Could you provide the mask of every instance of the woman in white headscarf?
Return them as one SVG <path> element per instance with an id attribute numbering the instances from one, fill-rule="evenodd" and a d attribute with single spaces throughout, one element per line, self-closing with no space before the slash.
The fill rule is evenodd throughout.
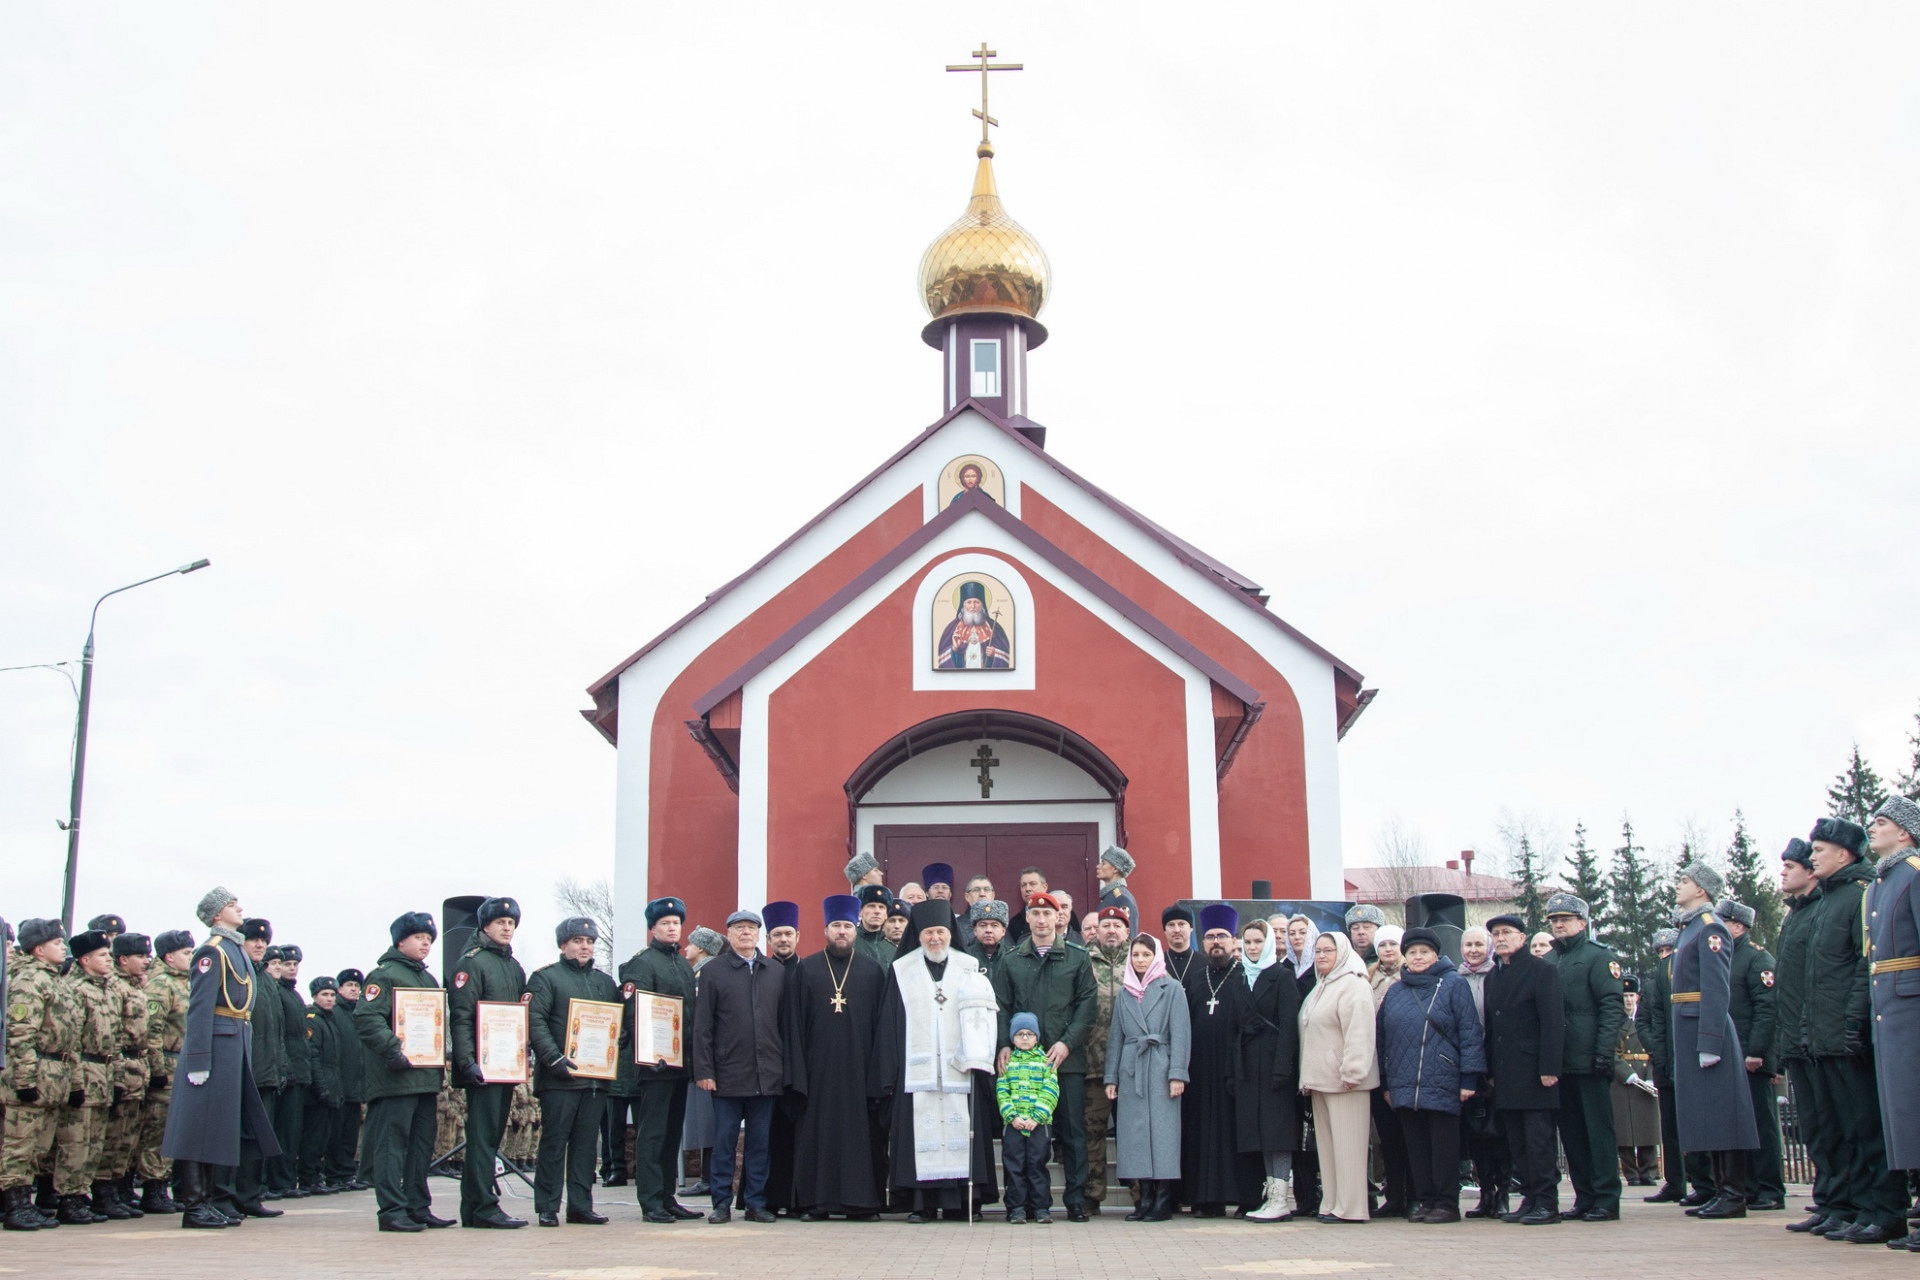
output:
<path id="1" fill-rule="evenodd" d="M 1370 1093 L 1379 1085 L 1374 1002 L 1365 967 L 1344 934 L 1325 933 L 1314 943 L 1316 986 L 1303 999 L 1298 1017 L 1300 1032 L 1300 1088 L 1312 1102 L 1323 1189 L 1320 1223 L 1366 1222 L 1369 1218 L 1367 1171 Z"/>
<path id="2" fill-rule="evenodd" d="M 1265 920 L 1254 919 L 1242 931 L 1242 967 L 1251 982 L 1235 1075 L 1235 1110 L 1239 1152 L 1262 1156 L 1265 1176 L 1261 1204 L 1256 1208 L 1244 1207 L 1241 1216 L 1263 1223 L 1291 1219 L 1295 1208 L 1292 1192 L 1292 1160 L 1299 1142 L 1300 1122 L 1297 1068 L 1299 995 L 1291 972 L 1277 961 L 1279 937 Z"/>

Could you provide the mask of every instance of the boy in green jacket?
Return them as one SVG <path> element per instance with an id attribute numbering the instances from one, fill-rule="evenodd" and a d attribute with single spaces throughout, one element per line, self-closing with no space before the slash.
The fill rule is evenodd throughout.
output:
<path id="1" fill-rule="evenodd" d="M 1010 1020 L 1011 1053 L 996 1086 L 997 1103 L 1006 1126 L 1003 1138 L 1003 1164 L 1006 1182 L 1007 1221 L 1010 1225 L 1051 1223 L 1051 1194 L 1047 1166 L 1051 1146 L 1050 1123 L 1059 1094 L 1058 1076 L 1046 1053 L 1039 1049 L 1039 1022 L 1032 1012 L 1018 1012 Z"/>

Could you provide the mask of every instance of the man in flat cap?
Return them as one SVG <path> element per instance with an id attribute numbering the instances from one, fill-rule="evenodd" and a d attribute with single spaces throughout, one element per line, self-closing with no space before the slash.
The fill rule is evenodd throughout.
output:
<path id="1" fill-rule="evenodd" d="M 1806 985 L 1803 1009 L 1805 1050 L 1810 1060 L 1808 1114 L 1802 1120 L 1830 1131 L 1836 1168 L 1829 1197 L 1831 1213 L 1809 1233 L 1848 1243 L 1883 1244 L 1907 1236 L 1905 1178 L 1889 1171 L 1878 1097 L 1878 1080 L 1871 1043 L 1871 939 L 1867 931 L 1866 886 L 1874 880 L 1874 867 L 1862 861 L 1867 849 L 1866 831 L 1856 823 L 1840 818 L 1823 818 L 1808 835 L 1816 887 L 1807 928 Z"/>
<path id="2" fill-rule="evenodd" d="M 788 976 L 789 1030 L 786 1053 L 792 1089 L 806 1099 L 796 1137 L 794 1184 L 802 1220 L 816 1223 L 837 1214 L 865 1222 L 876 1219 L 884 1204 L 884 1147 L 869 1104 L 868 1073 L 886 985 L 886 971 L 854 948 L 859 901 L 850 895 L 834 895 L 823 900 L 824 948 L 804 958 Z"/>
<path id="3" fill-rule="evenodd" d="M 1715 905 L 1714 912 L 1732 936 L 1730 1013 L 1743 1050 L 1743 1065 L 1755 1115 L 1760 1147 L 1748 1166 L 1747 1198 L 1749 1211 L 1768 1211 L 1785 1209 L 1784 1161 L 1774 1081 L 1779 1066 L 1776 1052 L 1777 966 L 1774 956 L 1755 942 L 1751 932 L 1757 915 L 1752 907 L 1725 897 Z"/>
<path id="4" fill-rule="evenodd" d="M 148 1214 L 178 1213 L 183 1208 L 167 1194 L 172 1166 L 160 1153 L 185 1036 L 190 989 L 189 975 L 195 944 L 192 934 L 184 930 L 170 930 L 159 935 L 154 944 L 158 962 L 150 971 L 143 991 L 147 1002 L 150 1051 L 148 1089 L 143 1105 L 137 1152 L 137 1173 L 142 1186 L 141 1207 Z"/>
<path id="5" fill-rule="evenodd" d="M 431 913 L 406 912 L 390 924 L 391 945 L 370 973 L 354 1015 L 356 1031 L 367 1058 L 367 1102 L 363 1137 L 376 1197 L 378 1230 L 408 1233 L 453 1226 L 453 1220 L 433 1215 L 427 1178 L 437 1126 L 437 1098 L 443 1082 L 443 1068 L 414 1066 L 393 1030 L 394 989 L 436 989 L 437 985 L 425 962 L 439 933 Z"/>
<path id="6" fill-rule="evenodd" d="M 662 1059 L 641 1066 L 630 1063 L 631 1054 L 623 1054 L 622 1075 L 628 1082 L 635 1120 L 633 1181 L 636 1198 L 647 1222 L 660 1223 L 697 1219 L 703 1215 L 681 1205 L 675 1197 L 676 1163 L 687 1107 L 688 1068 L 684 1049 L 677 1065 Z M 620 968 L 619 979 L 630 1020 L 638 1016 L 635 997 L 641 993 L 679 1000 L 682 1027 L 690 1027 L 695 991 L 695 973 L 679 950 L 687 907 L 679 897 L 667 896 L 652 900 L 644 908 L 649 932 L 647 944 Z"/>
<path id="7" fill-rule="evenodd" d="M 1812 1191 L 1813 1211 L 1808 1217 L 1785 1227 L 1789 1232 L 1806 1233 L 1824 1225 L 1833 1214 L 1831 1199 L 1837 1157 L 1833 1129 L 1814 1123 L 1812 1100 L 1816 1095 L 1808 1037 L 1807 1003 L 1810 926 L 1814 919 L 1818 884 L 1813 872 L 1812 845 L 1797 837 L 1790 839 L 1781 853 L 1780 887 L 1787 912 L 1779 933 L 1775 1012 L 1775 1043 L 1799 1111 L 1799 1130 L 1813 1168 Z"/>
<path id="8" fill-rule="evenodd" d="M 1135 859 L 1125 850 L 1115 845 L 1106 847 L 1096 864 L 1095 873 L 1099 888 L 1096 911 L 1102 911 L 1110 907 L 1119 907 L 1126 910 L 1131 934 L 1144 931 L 1138 902 L 1129 887 L 1128 880 L 1136 865 Z"/>
<path id="9" fill-rule="evenodd" d="M 18 925 L 16 943 L 19 954 L 11 958 L 6 1023 L 8 1054 L 0 1097 L 5 1100 L 4 1136 L 0 1138 L 0 1204 L 4 1205 L 4 1227 L 12 1231 L 36 1230 L 54 1223 L 35 1208 L 31 1198 L 39 1169 L 53 1148 L 60 1118 L 73 1090 L 73 1057 L 79 1042 L 79 1002 L 72 985 L 59 974 L 69 955 L 58 920 L 28 919 Z"/>
<path id="10" fill-rule="evenodd" d="M 466 1146 L 462 1163 L 460 1221 L 463 1228 L 512 1229 L 526 1226 L 525 1221 L 502 1211 L 495 1169 L 517 1083 L 490 1081 L 481 1068 L 476 1030 L 479 1003 L 522 1003 L 527 991 L 526 971 L 514 955 L 512 945 L 522 913 L 518 902 L 510 897 L 485 898 L 476 911 L 477 930 L 455 965 L 448 994 L 454 1078 L 466 1091 Z"/>
<path id="11" fill-rule="evenodd" d="M 1565 1018 L 1560 1085 L 1559 1129 L 1576 1201 L 1569 1216 L 1592 1222 L 1618 1220 L 1621 1188 L 1610 1093 L 1616 1044 L 1625 1018 L 1621 965 L 1613 952 L 1591 936 L 1589 904 L 1575 895 L 1562 892 L 1550 897 L 1545 907 L 1559 973 Z"/>
<path id="12" fill-rule="evenodd" d="M 1920 1012 L 1911 1007 L 1920 991 L 1920 843 L 1920 805 L 1905 796 L 1893 796 L 1877 809 L 1868 827 L 1868 838 L 1875 860 L 1875 882 L 1870 892 L 1869 912 L 1873 1050 L 1880 1084 L 1880 1107 L 1889 1167 L 1906 1172 L 1920 1167 L 1920 1091 L 1913 1083 L 1914 1064 L 1920 1060 Z M 1920 1229 L 1899 1240 L 1906 1249 L 1920 1253 Z"/>
<path id="13" fill-rule="evenodd" d="M 535 1084 L 541 1107 L 541 1130 L 535 1183 L 537 1216 L 540 1227 L 557 1227 L 563 1195 L 566 1203 L 565 1222 L 580 1225 L 604 1225 L 609 1219 L 593 1210 L 594 1161 L 608 1081 L 578 1073 L 576 1061 L 567 1056 L 568 1032 L 574 1002 L 619 1003 L 620 990 L 611 977 L 595 968 L 593 961 L 600 934 L 596 920 L 574 916 L 555 928 L 560 958 L 529 976 L 531 1046 L 538 1068 Z"/>
<path id="14" fill-rule="evenodd" d="M 183 1206 L 182 1228 L 217 1229 L 239 1224 L 245 1216 L 279 1216 L 256 1198 L 236 1199 L 233 1181 L 236 1168 L 258 1169 L 262 1159 L 279 1154 L 270 1119 L 254 1081 L 249 1021 L 261 999 L 262 980 L 242 943 L 243 910 L 232 892 L 217 887 L 204 895 L 195 912 L 210 935 L 190 956 L 190 990 L 186 1025 L 161 1154 L 172 1161 Z"/>
<path id="15" fill-rule="evenodd" d="M 717 1224 L 731 1221 L 736 1136 L 745 1127 L 743 1190 L 748 1222 L 771 1223 L 776 1217 L 766 1206 L 772 1112 L 787 1083 L 780 1014 L 787 969 L 761 956 L 756 949 L 763 920 L 756 912 L 741 909 L 727 917 L 728 948 L 705 968 L 699 979 L 692 1042 L 694 1084 L 710 1096 L 714 1114 L 714 1143 L 708 1179 L 714 1204 L 708 1221 Z"/>

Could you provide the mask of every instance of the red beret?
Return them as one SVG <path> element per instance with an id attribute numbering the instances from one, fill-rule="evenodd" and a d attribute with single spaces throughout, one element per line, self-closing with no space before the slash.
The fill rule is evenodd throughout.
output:
<path id="1" fill-rule="evenodd" d="M 1110 906 L 1101 910 L 1098 915 L 1098 920 L 1102 921 L 1113 919 L 1130 924 L 1131 920 L 1129 913 L 1124 907 Z"/>

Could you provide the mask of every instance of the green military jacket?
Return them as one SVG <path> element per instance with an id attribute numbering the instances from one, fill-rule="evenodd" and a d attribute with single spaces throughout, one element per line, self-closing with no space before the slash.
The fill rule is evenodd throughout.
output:
<path id="1" fill-rule="evenodd" d="M 286 1078 L 289 1085 L 304 1086 L 311 1084 L 311 1052 L 305 1019 L 307 1004 L 300 994 L 295 979 L 282 978 L 272 981 L 262 992 L 263 996 L 276 997 L 281 1005 L 286 1055 Z"/>
<path id="2" fill-rule="evenodd" d="M 76 1079 L 80 1010 L 73 989 L 60 975 L 57 967 L 29 954 L 16 951 L 11 956 L 7 995 L 5 1088 L 0 1094 L 9 1106 L 64 1107 Z M 17 1090 L 38 1090 L 38 1097 L 33 1103 L 20 1102 Z"/>
<path id="3" fill-rule="evenodd" d="M 643 1067 L 631 1062 L 631 1020 L 635 1016 L 632 999 L 637 991 L 681 999 L 683 1029 L 690 1033 L 694 998 L 694 971 L 675 945 L 650 940 L 648 945 L 623 964 L 618 975 L 622 998 L 627 1002 L 628 1050 L 622 1054 L 619 1079 L 613 1092 L 623 1096 L 635 1096 L 641 1082 L 687 1079 L 690 1074 L 690 1067 Z"/>
<path id="4" fill-rule="evenodd" d="M 406 1066 L 396 1068 L 388 1064 L 401 1047 L 393 1028 L 393 987 L 432 989 L 437 986 L 426 966 L 403 955 L 391 946 L 366 978 L 362 998 L 357 1004 L 353 1019 L 365 1056 L 365 1096 L 368 1101 L 389 1097 L 439 1093 L 444 1069 Z"/>
<path id="5" fill-rule="evenodd" d="M 157 962 L 144 989 L 148 1010 L 150 1083 L 155 1089 L 170 1087 L 184 1041 L 187 1009 L 190 991 L 190 977 Z"/>
<path id="6" fill-rule="evenodd" d="M 870 933 L 861 927 L 856 926 L 855 945 L 856 952 L 867 956 L 882 966 L 883 970 L 888 968 L 897 957 L 897 944 L 887 940 L 883 930 Z"/>
<path id="7" fill-rule="evenodd" d="M 1773 955 L 1753 943 L 1750 936 L 1744 935 L 1735 940 L 1731 969 L 1730 1013 L 1745 1057 L 1760 1058 L 1762 1073 L 1770 1076 L 1779 1069 L 1776 1049 L 1777 967 Z"/>
<path id="8" fill-rule="evenodd" d="M 480 1002 L 519 1003 L 527 992 L 525 971 L 508 946 L 503 946 L 476 932 L 475 943 L 460 958 L 451 977 L 452 986 L 448 993 L 451 1026 L 452 1060 L 457 1069 L 455 1077 L 456 1084 L 468 1084 L 463 1072 L 477 1061 L 476 1032 L 476 1007 Z"/>
<path id="9" fill-rule="evenodd" d="M 335 1007 L 330 1016 L 334 1021 L 340 1058 L 340 1071 L 343 1102 L 364 1102 L 366 1098 L 367 1062 L 366 1055 L 358 1034 L 354 1014 L 357 1003 L 336 997 Z"/>
<path id="10" fill-rule="evenodd" d="M 1875 878 L 1872 865 L 1857 861 L 1826 878 L 1811 896 L 1804 963 L 1803 1034 L 1810 1058 L 1847 1056 L 1846 1034 L 1851 1029 L 1865 1042 L 1870 1010 L 1870 971 L 1862 916 L 1866 886 Z"/>
<path id="11" fill-rule="evenodd" d="M 113 1090 L 117 1082 L 122 1040 L 117 998 L 111 987 L 111 975 L 99 977 L 88 975 L 76 964 L 67 979 L 73 986 L 79 1021 L 78 1060 L 69 1088 L 84 1093 L 82 1106 L 90 1108 L 111 1106 Z"/>
<path id="12" fill-rule="evenodd" d="M 114 1002 L 121 1035 L 113 1083 L 120 1088 L 122 1101 L 133 1101 L 145 1098 L 150 1073 L 149 1012 L 143 988 L 117 969 L 108 979 L 109 993 Z"/>
<path id="13" fill-rule="evenodd" d="M 1786 898 L 1788 913 L 1781 927 L 1778 943 L 1781 949 L 1777 958 L 1774 1049 L 1777 1058 L 1784 1063 L 1808 1058 L 1806 1046 L 1806 958 L 1813 894 Z"/>
<path id="14" fill-rule="evenodd" d="M 250 1013 L 251 1067 L 256 1087 L 263 1092 L 282 1088 L 287 1082 L 284 1006 L 278 997 L 277 981 L 268 974 L 264 962 L 254 962 L 252 978 L 254 997 Z"/>
<path id="15" fill-rule="evenodd" d="M 536 970 L 529 978 L 531 1047 L 538 1066 L 535 1082 L 536 1093 L 561 1090 L 601 1089 L 610 1082 L 560 1073 L 553 1066 L 562 1058 L 567 1035 L 567 1021 L 571 1000 L 619 1003 L 620 990 L 611 977 L 590 964 L 560 960 Z"/>
<path id="16" fill-rule="evenodd" d="M 1003 943 L 1003 958 L 991 979 L 999 1004 L 999 1044 L 1010 1047 L 1009 1023 L 1014 1012 L 1033 1012 L 1039 1020 L 1041 1049 L 1063 1042 L 1070 1052 L 1058 1068 L 1059 1075 L 1085 1075 L 1087 1068 L 1086 1046 L 1097 1011 L 1097 986 L 1085 947 L 1058 938 L 1044 957 L 1039 954 L 1030 935 L 1008 953 Z"/>
<path id="17" fill-rule="evenodd" d="M 1571 939 L 1554 939 L 1554 948 L 1562 989 L 1565 1025 L 1562 1075 L 1601 1075 L 1612 1078 L 1615 1047 L 1625 1020 L 1622 969 L 1611 949 L 1593 939 L 1590 927 Z"/>
<path id="18" fill-rule="evenodd" d="M 1651 1068 L 1651 1079 L 1666 1086 L 1672 1083 L 1672 1062 L 1670 1017 L 1671 1003 L 1671 956 L 1658 959 L 1643 983 L 1634 1026 L 1649 1056 Z"/>
<path id="19" fill-rule="evenodd" d="M 1097 1072 L 1104 1074 L 1109 1030 L 1112 1022 L 1115 997 L 1123 990 L 1129 944 L 1123 943 L 1113 954 L 1097 944 L 1088 949 L 1090 965 L 1095 981 L 1096 1013 L 1087 1038 L 1086 1060 L 1095 1065 Z"/>
<path id="20" fill-rule="evenodd" d="M 343 1101 L 340 1073 L 341 1053 L 338 1024 L 328 1012 L 315 1005 L 309 1005 L 303 1019 L 308 1046 L 310 1083 L 316 1095 L 327 1107 L 338 1107 Z"/>

